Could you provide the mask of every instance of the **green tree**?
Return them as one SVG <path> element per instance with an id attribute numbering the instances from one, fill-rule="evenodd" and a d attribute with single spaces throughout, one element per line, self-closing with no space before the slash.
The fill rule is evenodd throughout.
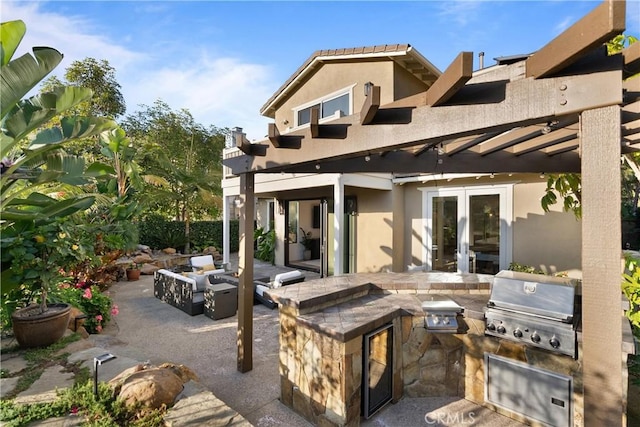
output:
<path id="1" fill-rule="evenodd" d="M 144 147 L 138 160 L 142 168 L 142 175 L 151 187 L 146 190 L 152 197 L 155 209 L 165 215 L 185 222 L 187 241 L 189 236 L 189 224 L 192 219 L 218 217 L 221 200 L 221 154 L 224 143 L 224 134 L 214 127 L 208 129 L 196 122 L 188 110 L 173 111 L 165 102 L 158 100 L 151 106 L 143 106 L 142 110 L 126 118 L 123 123 L 128 135 L 139 145 Z"/>
<path id="2" fill-rule="evenodd" d="M 75 110 L 76 114 L 107 117 L 115 119 L 123 115 L 126 111 L 126 104 L 115 75 L 116 70 L 111 66 L 107 60 L 98 60 L 88 57 L 83 60 L 74 60 L 65 71 L 65 82 L 60 81 L 57 77 L 53 76 L 44 81 L 42 87 L 45 89 L 63 85 L 90 88 L 95 95 L 78 105 Z"/>

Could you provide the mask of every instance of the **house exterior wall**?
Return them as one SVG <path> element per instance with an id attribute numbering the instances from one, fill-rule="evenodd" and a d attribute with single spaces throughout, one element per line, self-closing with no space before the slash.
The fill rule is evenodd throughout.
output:
<path id="1" fill-rule="evenodd" d="M 283 130 L 287 127 L 293 127 L 296 122 L 293 109 L 311 101 L 325 96 L 338 90 L 353 86 L 352 95 L 353 111 L 358 113 L 364 101 L 364 83 L 370 81 L 383 87 L 390 88 L 394 87 L 394 63 L 390 61 L 376 61 L 373 62 L 335 64 L 328 63 L 323 66 L 306 81 L 277 108 L 275 115 L 275 122 L 279 129 Z M 392 102 L 395 98 L 391 90 L 381 90 L 381 104 Z M 284 125 L 285 120 L 289 123 Z"/>
<path id="2" fill-rule="evenodd" d="M 356 196 L 358 205 L 356 232 L 356 271 L 361 273 L 372 272 L 391 271 L 392 261 L 392 216 L 391 211 L 392 195 L 390 191 L 383 191 L 358 188 L 348 188 L 347 194 Z"/>
<path id="3" fill-rule="evenodd" d="M 577 220 L 572 213 L 562 211 L 562 202 L 552 206 L 550 212 L 545 213 L 542 209 L 540 202 L 546 187 L 546 180 L 519 184 L 514 187 L 513 257 L 513 261 L 521 264 L 533 266 L 551 274 L 567 270 L 571 276 L 575 276 L 578 270 L 581 270 L 581 221 Z"/>
<path id="4" fill-rule="evenodd" d="M 400 99 L 417 94 L 426 90 L 425 84 L 403 68 L 396 63 L 394 63 L 394 82 L 393 91 L 394 101 Z M 374 80 L 373 83 L 378 84 Z"/>

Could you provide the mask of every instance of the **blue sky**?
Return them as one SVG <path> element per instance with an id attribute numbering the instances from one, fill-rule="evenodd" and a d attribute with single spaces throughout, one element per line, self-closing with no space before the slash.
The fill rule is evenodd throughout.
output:
<path id="1" fill-rule="evenodd" d="M 485 66 L 493 64 L 494 57 L 533 52 L 543 46 L 598 5 L 597 1 L 419 1 L 333 2 L 325 1 L 285 2 L 265 1 L 7 1 L 0 2 L 0 20 L 22 19 L 28 27 L 20 54 L 37 45 L 52 46 L 65 54 L 64 62 L 53 73 L 62 76 L 70 62 L 88 57 L 107 60 L 116 70 L 116 78 L 121 85 L 129 114 L 137 110 L 140 104 L 151 105 L 157 98 L 166 101 L 174 109 L 187 108 L 200 124 L 221 127 L 242 126 L 250 139 L 261 139 L 266 134 L 268 119 L 260 117 L 259 109 L 289 76 L 316 50 L 399 43 L 409 43 L 443 71 L 461 51 L 473 51 L 477 60 L 477 52 L 485 51 Z M 627 34 L 640 36 L 640 1 L 627 0 Z"/>

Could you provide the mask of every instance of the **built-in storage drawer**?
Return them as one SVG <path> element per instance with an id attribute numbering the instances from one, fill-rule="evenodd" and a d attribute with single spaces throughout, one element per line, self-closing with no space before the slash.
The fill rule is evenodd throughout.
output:
<path id="1" fill-rule="evenodd" d="M 554 426 L 570 426 L 572 422 L 573 406 L 572 402 L 573 390 L 573 384 L 572 377 L 541 369 L 525 363 L 488 353 L 485 353 L 485 401 L 499 407 L 522 415 L 529 419 L 539 421 Z"/>

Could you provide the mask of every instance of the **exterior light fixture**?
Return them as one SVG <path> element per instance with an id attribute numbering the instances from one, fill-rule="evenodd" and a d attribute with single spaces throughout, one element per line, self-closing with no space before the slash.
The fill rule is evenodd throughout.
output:
<path id="1" fill-rule="evenodd" d="M 442 143 L 440 143 L 437 148 L 437 154 L 440 156 L 444 155 L 445 153 L 444 147 Z"/>
<path id="2" fill-rule="evenodd" d="M 364 93 L 365 97 L 369 95 L 371 92 L 371 90 L 374 85 L 373 83 L 369 81 L 364 84 Z"/>
<path id="3" fill-rule="evenodd" d="M 493 173 L 491 173 L 490 176 L 491 179 L 495 178 L 495 174 Z"/>
<path id="4" fill-rule="evenodd" d="M 101 364 L 106 363 L 116 358 L 116 356 L 110 353 L 106 353 L 101 355 L 94 358 L 94 394 L 97 398 L 98 394 L 98 368 Z"/>
<path id="5" fill-rule="evenodd" d="M 316 170 L 320 170 L 320 164 L 316 164 L 315 166 Z"/>
<path id="6" fill-rule="evenodd" d="M 365 162 L 369 162 L 371 159 L 370 155 L 368 153 L 364 158 Z"/>
<path id="7" fill-rule="evenodd" d="M 546 178 L 545 177 L 545 173 L 543 172 L 544 173 L 540 173 L 539 177 L 542 179 Z"/>

